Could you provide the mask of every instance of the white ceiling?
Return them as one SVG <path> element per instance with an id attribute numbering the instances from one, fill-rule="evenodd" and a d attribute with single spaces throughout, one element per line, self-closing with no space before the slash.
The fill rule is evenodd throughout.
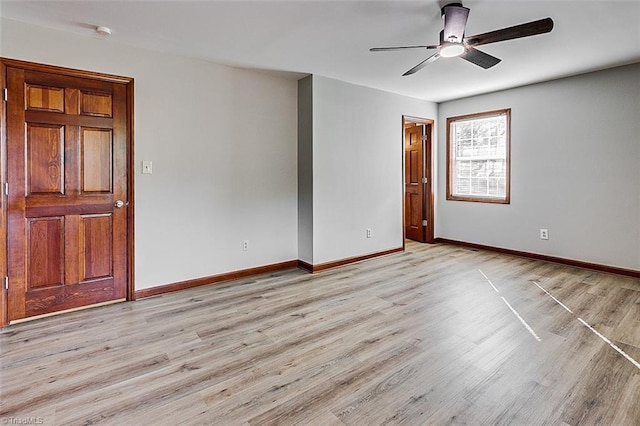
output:
<path id="1" fill-rule="evenodd" d="M 294 78 L 311 73 L 400 94 L 438 102 L 640 61 L 640 0 L 611 1 L 468 0 L 463 4 L 471 9 L 466 33 L 472 35 L 547 17 L 553 18 L 556 27 L 548 34 L 483 46 L 482 50 L 504 60 L 493 68 L 484 70 L 459 58 L 441 59 L 412 76 L 402 77 L 403 73 L 432 53 L 422 50 L 369 53 L 369 47 L 415 44 L 437 44 L 442 24 L 439 7 L 455 0 L 389 1 L 142 1 L 57 1 L 1 0 L 0 13 L 3 17 L 97 38 L 92 29 L 99 25 L 110 27 L 113 32 L 110 40 L 155 50 L 188 56 L 233 66 L 291 72 Z"/>

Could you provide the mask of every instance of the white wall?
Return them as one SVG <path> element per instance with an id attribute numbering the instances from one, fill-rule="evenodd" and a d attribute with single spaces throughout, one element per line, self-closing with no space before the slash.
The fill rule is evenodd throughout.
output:
<path id="1" fill-rule="evenodd" d="M 439 104 L 439 159 L 440 201 L 437 208 L 437 235 L 441 237 L 631 269 L 640 270 L 640 64 L 627 66 L 485 95 Z M 511 167 L 511 205 L 501 205 L 451 201 L 445 201 L 446 117 L 503 108 L 512 108 Z M 550 238 L 547 242 L 539 239 L 539 228 L 548 228 Z"/>
<path id="2" fill-rule="evenodd" d="M 640 64 L 436 105 L 432 103 L 316 76 L 312 76 L 312 149 L 310 159 L 312 197 L 299 222 L 297 130 L 297 82 L 291 79 L 148 51 L 99 39 L 82 37 L 2 19 L 0 33 L 0 52 L 6 57 L 135 77 L 136 241 L 136 290 L 144 288 L 297 258 L 316 264 L 392 249 L 402 246 L 402 115 L 438 119 L 436 236 L 640 270 L 640 93 Z M 445 127 L 446 117 L 500 108 L 512 108 L 512 204 L 495 205 L 445 201 Z M 140 175 L 140 160 L 154 161 L 154 175 Z M 538 230 L 542 227 L 550 229 L 550 241 L 539 241 Z M 299 239 L 298 226 L 309 230 L 307 240 Z M 242 251 L 243 239 L 250 239 L 250 251 Z M 373 238 L 366 239 L 365 228 L 373 229 Z"/>
<path id="3" fill-rule="evenodd" d="M 140 289 L 262 265 L 297 259 L 297 81 L 258 72 L 237 69 L 196 60 L 148 51 L 93 38 L 87 38 L 3 19 L 1 23 L 1 49 L 4 57 L 127 76 L 135 78 L 135 141 L 136 265 L 135 288 Z M 140 175 L 140 161 L 153 160 L 153 175 Z M 241 250 L 244 238 L 250 241 L 250 251 Z"/>
<path id="4" fill-rule="evenodd" d="M 3 2 L 1 0 L 0 2 L 0 57 L 3 57 L 4 55 L 3 48 L 3 44 L 2 40 L 3 36 L 2 26 L 3 22 L 1 17 L 2 15 Z"/>
<path id="5" fill-rule="evenodd" d="M 430 102 L 354 85 L 314 75 L 313 84 L 313 263 L 318 264 L 397 248 L 403 245 L 402 214 L 403 188 L 402 184 L 403 138 L 402 115 L 434 119 L 437 115 L 437 105 Z M 373 238 L 366 239 L 366 228 L 371 228 Z"/>

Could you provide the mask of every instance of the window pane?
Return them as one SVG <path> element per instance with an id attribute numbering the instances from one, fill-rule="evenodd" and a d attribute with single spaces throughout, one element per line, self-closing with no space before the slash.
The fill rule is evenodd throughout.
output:
<path id="1" fill-rule="evenodd" d="M 474 195 L 487 195 L 487 180 L 485 179 L 473 179 L 471 182 L 471 194 Z"/>
<path id="2" fill-rule="evenodd" d="M 456 164 L 456 175 L 459 177 L 469 177 L 471 176 L 470 171 L 470 161 L 457 161 Z"/>
<path id="3" fill-rule="evenodd" d="M 504 161 L 505 160 L 491 160 L 489 161 L 488 172 L 488 176 L 497 177 L 504 177 L 506 173 L 506 165 Z"/>
<path id="4" fill-rule="evenodd" d="M 456 183 L 456 191 L 457 193 L 466 195 L 470 194 L 470 185 L 471 179 L 458 179 Z"/>
<path id="5" fill-rule="evenodd" d="M 464 122 L 457 125 L 455 125 L 455 132 L 454 132 L 457 139 L 471 139 L 471 133 L 472 123 L 470 122 Z"/>
<path id="6" fill-rule="evenodd" d="M 460 140 L 460 141 L 456 146 L 456 157 L 466 157 L 471 156 L 473 152 L 472 149 L 472 141 L 469 139 L 465 140 Z"/>
<path id="7" fill-rule="evenodd" d="M 498 148 L 498 140 L 496 137 L 492 137 L 490 140 L 489 145 L 489 155 L 494 156 L 495 156 L 499 155 Z"/>
<path id="8" fill-rule="evenodd" d="M 482 177 L 486 176 L 486 161 L 474 161 L 472 162 L 471 163 L 471 176 L 474 177 Z"/>
<path id="9" fill-rule="evenodd" d="M 498 180 L 496 179 L 489 179 L 488 182 L 488 191 L 487 191 L 489 195 L 493 195 L 494 196 L 498 195 Z"/>
<path id="10" fill-rule="evenodd" d="M 489 155 L 489 139 L 484 137 L 482 137 L 476 140 L 474 156 L 477 157 L 485 157 Z"/>

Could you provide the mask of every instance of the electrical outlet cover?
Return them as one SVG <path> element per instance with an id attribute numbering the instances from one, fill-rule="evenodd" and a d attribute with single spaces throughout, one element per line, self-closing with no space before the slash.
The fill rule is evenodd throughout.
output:
<path id="1" fill-rule="evenodd" d="M 148 160 L 143 160 L 142 165 L 142 173 L 145 174 L 152 174 L 152 161 Z"/>

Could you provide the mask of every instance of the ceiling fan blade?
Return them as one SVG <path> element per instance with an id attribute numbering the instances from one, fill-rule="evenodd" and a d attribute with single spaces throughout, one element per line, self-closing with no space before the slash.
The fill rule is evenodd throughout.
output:
<path id="1" fill-rule="evenodd" d="M 467 47 L 464 53 L 461 55 L 459 57 L 468 61 L 485 69 L 492 67 L 501 62 L 501 59 L 495 57 L 472 47 Z"/>
<path id="2" fill-rule="evenodd" d="M 451 42 L 462 42 L 469 12 L 469 9 L 457 4 L 446 5 L 442 10 L 444 17 L 444 40 Z"/>
<path id="3" fill-rule="evenodd" d="M 438 59 L 440 56 L 439 52 L 436 52 L 435 54 L 429 57 L 415 66 L 411 69 L 404 73 L 403 76 L 407 76 L 415 73 L 430 63 L 431 63 Z"/>
<path id="4" fill-rule="evenodd" d="M 439 47 L 440 46 L 434 45 L 416 45 L 414 46 L 408 46 L 386 47 L 377 47 L 368 49 L 372 52 L 383 51 L 405 50 L 403 49 L 419 49 L 417 48 L 426 49 L 435 49 Z"/>
<path id="5" fill-rule="evenodd" d="M 531 36 L 550 32 L 553 28 L 554 24 L 552 18 L 546 18 L 535 21 L 485 33 L 464 38 L 465 44 L 469 46 L 476 46 L 508 40 Z"/>

